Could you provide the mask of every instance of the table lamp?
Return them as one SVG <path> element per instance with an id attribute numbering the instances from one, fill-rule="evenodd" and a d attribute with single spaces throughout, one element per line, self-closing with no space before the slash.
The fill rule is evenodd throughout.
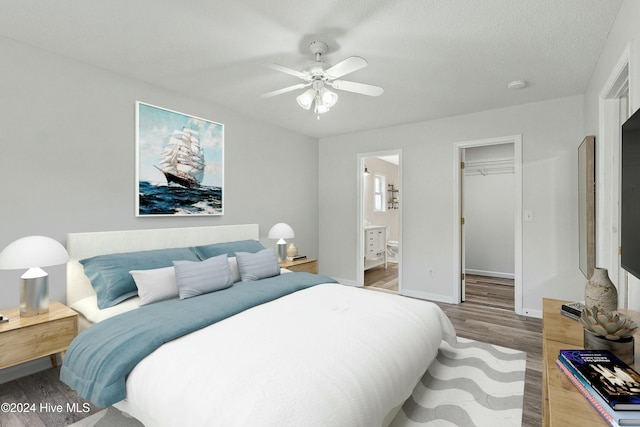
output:
<path id="1" fill-rule="evenodd" d="M 41 267 L 63 264 L 69 260 L 69 256 L 64 246 L 55 240 L 44 236 L 29 236 L 17 240 L 9 244 L 0 254 L 0 269 L 6 270 L 21 269 L 29 269 L 20 277 L 20 317 L 26 317 L 49 312 L 48 274 Z"/>
<path id="2" fill-rule="evenodd" d="M 278 223 L 271 227 L 268 234 L 268 238 L 273 239 L 279 239 L 277 242 L 277 249 L 278 261 L 282 262 L 282 261 L 286 260 L 286 242 L 284 239 L 290 238 L 294 238 L 295 236 L 293 229 L 289 225 L 285 223 Z"/>

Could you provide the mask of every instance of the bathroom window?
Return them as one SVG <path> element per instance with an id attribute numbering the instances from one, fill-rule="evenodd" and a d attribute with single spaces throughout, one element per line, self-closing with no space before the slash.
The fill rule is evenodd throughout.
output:
<path id="1" fill-rule="evenodd" d="M 385 196 L 386 192 L 385 190 L 386 186 L 385 180 L 385 176 L 376 174 L 374 177 L 374 212 L 384 212 L 386 205 Z"/>

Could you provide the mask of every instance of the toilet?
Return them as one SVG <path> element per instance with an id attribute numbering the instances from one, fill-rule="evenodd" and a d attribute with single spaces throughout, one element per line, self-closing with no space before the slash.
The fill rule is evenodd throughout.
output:
<path id="1" fill-rule="evenodd" d="M 387 261 L 390 262 L 398 262 L 398 241 L 394 240 L 388 240 L 387 243 Z"/>

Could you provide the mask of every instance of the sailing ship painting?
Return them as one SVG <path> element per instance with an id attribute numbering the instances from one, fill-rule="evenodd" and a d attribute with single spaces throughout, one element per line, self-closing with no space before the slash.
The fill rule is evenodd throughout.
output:
<path id="1" fill-rule="evenodd" d="M 181 131 L 177 130 L 174 131 L 165 147 L 159 164 L 154 166 L 158 169 L 165 175 L 168 183 L 174 183 L 187 188 L 198 187 L 201 183 L 204 176 L 204 168 L 205 164 L 204 153 L 200 144 L 198 132 L 192 129 L 184 128 Z"/>
<path id="2" fill-rule="evenodd" d="M 137 150 L 137 191 L 136 216 L 211 215 L 223 215 L 223 164 L 224 128 L 222 124 L 138 102 L 136 110 L 137 132 L 136 136 Z"/>

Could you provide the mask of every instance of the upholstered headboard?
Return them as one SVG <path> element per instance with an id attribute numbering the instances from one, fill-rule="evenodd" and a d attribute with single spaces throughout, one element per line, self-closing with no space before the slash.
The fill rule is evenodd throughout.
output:
<path id="1" fill-rule="evenodd" d="M 115 231 L 105 232 L 72 233 L 67 235 L 67 247 L 70 257 L 67 267 L 67 305 L 71 305 L 84 298 L 95 294 L 88 278 L 84 273 L 80 260 L 98 255 L 178 247 L 183 247 L 244 240 L 259 240 L 259 226 L 255 224 L 244 224 L 240 225 L 152 229 Z"/>

